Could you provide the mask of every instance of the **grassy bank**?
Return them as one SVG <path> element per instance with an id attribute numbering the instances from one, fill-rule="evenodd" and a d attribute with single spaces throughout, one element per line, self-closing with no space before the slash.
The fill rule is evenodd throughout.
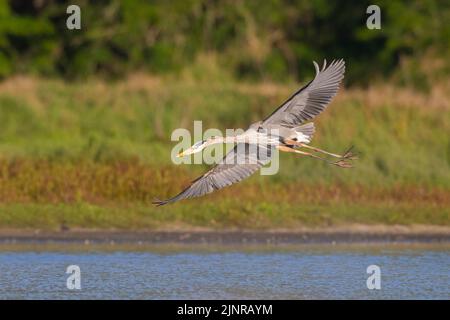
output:
<path id="1" fill-rule="evenodd" d="M 8 229 L 36 229 L 57 231 L 74 228 L 79 229 L 134 230 L 188 230 L 192 228 L 225 229 L 253 229 L 257 230 L 278 229 L 291 229 L 342 226 L 349 226 L 354 224 L 375 225 L 437 225 L 448 226 L 449 207 L 430 206 L 425 204 L 420 206 L 407 204 L 344 203 L 306 204 L 281 205 L 271 202 L 239 204 L 226 200 L 217 205 L 210 203 L 188 204 L 170 209 L 158 210 L 144 204 L 92 204 L 88 203 L 70 204 L 18 204 L 0 205 L 2 223 L 0 227 Z"/>
<path id="2" fill-rule="evenodd" d="M 202 78 L 202 69 L 178 77 L 156 78 L 136 74 L 125 81 L 107 83 L 96 80 L 67 84 L 60 81 L 18 77 L 0 83 L 0 228 L 30 228 L 57 229 L 62 227 L 137 229 L 199 226 L 217 228 L 278 228 L 306 226 L 325 226 L 355 223 L 376 224 L 421 224 L 450 225 L 450 111 L 448 90 L 439 85 L 427 95 L 404 89 L 394 89 L 382 85 L 366 90 L 342 90 L 327 111 L 317 118 L 314 145 L 340 152 L 353 143 L 361 156 L 355 169 L 340 170 L 309 159 L 282 154 L 279 173 L 274 176 L 255 176 L 235 186 L 206 197 L 160 208 L 150 205 L 153 198 L 171 196 L 208 168 L 203 165 L 173 165 L 170 160 L 170 151 L 176 143 L 170 141 L 170 133 L 179 126 L 192 130 L 194 120 L 203 120 L 203 128 L 243 128 L 267 115 L 296 88 L 297 84 L 239 83 L 222 73 L 209 70 L 209 78 Z"/>

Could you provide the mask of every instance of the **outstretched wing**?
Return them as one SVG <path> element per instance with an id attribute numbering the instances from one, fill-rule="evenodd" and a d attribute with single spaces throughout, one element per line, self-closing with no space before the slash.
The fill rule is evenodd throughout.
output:
<path id="1" fill-rule="evenodd" d="M 254 144 L 238 143 L 216 166 L 192 182 L 190 186 L 185 189 L 180 193 L 172 198 L 163 201 L 159 200 L 152 202 L 159 206 L 178 201 L 184 199 L 202 196 L 240 181 L 248 177 L 270 161 L 273 151 L 272 147 Z"/>
<path id="2" fill-rule="evenodd" d="M 340 83 L 344 76 L 345 70 L 345 62 L 341 59 L 333 62 L 326 68 L 326 59 L 321 71 L 315 61 L 314 64 L 316 71 L 315 78 L 305 86 L 295 93 L 269 116 L 263 121 L 262 125 L 275 124 L 289 127 L 293 127 L 312 119 L 324 110 L 336 94 Z"/>

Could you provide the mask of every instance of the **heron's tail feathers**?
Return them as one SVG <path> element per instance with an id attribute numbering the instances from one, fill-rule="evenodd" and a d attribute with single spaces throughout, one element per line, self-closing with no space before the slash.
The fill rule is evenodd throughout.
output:
<path id="1" fill-rule="evenodd" d="M 309 143 L 312 139 L 315 129 L 314 123 L 311 122 L 297 127 L 295 127 L 293 129 L 295 133 L 293 138 L 295 138 L 299 142 L 304 142 Z"/>

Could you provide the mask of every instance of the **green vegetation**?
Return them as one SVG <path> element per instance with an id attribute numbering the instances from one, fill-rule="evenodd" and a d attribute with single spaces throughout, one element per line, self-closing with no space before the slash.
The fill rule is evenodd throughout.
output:
<path id="1" fill-rule="evenodd" d="M 79 78 L 94 74 L 110 77 L 117 77 L 136 70 L 164 73 L 180 72 L 200 55 L 214 53 L 218 55 L 222 64 L 239 78 L 281 80 L 304 79 L 308 74 L 311 61 L 330 57 L 343 58 L 350 64 L 346 79 L 349 83 L 368 84 L 375 76 L 382 77 L 395 72 L 400 83 L 412 84 L 429 90 L 433 81 L 445 79 L 450 69 L 447 58 L 450 54 L 449 37 L 450 6 L 448 1 L 432 0 L 377 0 L 376 4 L 382 9 L 382 30 L 368 30 L 365 23 L 367 6 L 375 3 L 368 0 L 354 2 L 344 1 L 275 0 L 223 1 L 195 0 L 151 1 L 127 0 L 76 1 L 82 12 L 82 30 L 70 30 L 66 29 L 66 9 L 72 1 L 32 1 L 0 0 L 0 77 L 23 72 L 54 76 L 62 75 L 68 78 Z M 430 64 L 424 69 L 418 67 L 424 60 L 442 61 Z"/>
<path id="2" fill-rule="evenodd" d="M 216 203 L 185 203 L 181 206 L 161 210 L 144 204 L 96 205 L 86 203 L 64 204 L 24 204 L 0 205 L 1 228 L 37 229 L 57 231 L 65 227 L 88 229 L 127 230 L 145 230 L 154 229 L 175 230 L 196 228 L 221 229 L 254 229 L 259 230 L 279 228 L 284 229 L 292 229 L 306 227 L 327 227 L 352 224 L 417 225 L 448 225 L 448 218 L 450 214 L 449 206 L 443 207 L 436 207 L 425 205 L 419 206 L 404 204 L 375 204 L 371 205 L 361 204 L 348 204 L 338 203 L 319 205 L 297 203 L 289 204 L 278 204 L 270 200 L 262 203 L 251 202 L 244 205 L 238 204 L 229 199 L 222 200 L 216 199 Z"/>

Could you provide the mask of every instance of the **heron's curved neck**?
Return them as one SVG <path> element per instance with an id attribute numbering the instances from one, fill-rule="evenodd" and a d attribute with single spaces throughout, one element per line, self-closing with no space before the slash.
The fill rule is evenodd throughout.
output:
<path id="1" fill-rule="evenodd" d="M 256 132 L 252 132 L 248 133 L 249 132 L 245 132 L 242 134 L 234 136 L 218 137 L 217 137 L 210 142 L 210 144 L 225 143 L 240 143 L 245 142 L 247 143 L 256 139 L 260 138 Z"/>
<path id="2" fill-rule="evenodd" d="M 252 139 L 253 137 L 247 133 L 245 133 L 238 135 L 234 136 L 216 137 L 212 139 L 209 140 L 207 144 L 205 144 L 205 146 L 210 145 L 222 143 L 238 143 L 245 142 Z"/>

